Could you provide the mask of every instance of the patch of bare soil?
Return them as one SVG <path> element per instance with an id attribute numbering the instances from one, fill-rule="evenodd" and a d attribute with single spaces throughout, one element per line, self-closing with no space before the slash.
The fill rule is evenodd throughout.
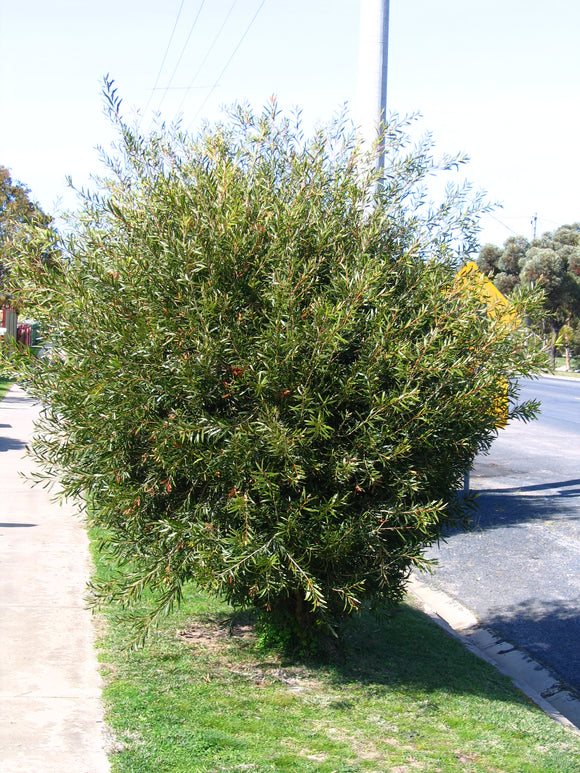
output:
<path id="1" fill-rule="evenodd" d="M 304 666 L 297 665 L 288 668 L 283 666 L 281 661 L 276 655 L 270 654 L 267 659 L 258 659 L 246 650 L 243 658 L 237 658 L 232 662 L 233 658 L 228 657 L 231 653 L 230 647 L 237 644 L 254 643 L 256 635 L 252 624 L 219 620 L 208 620 L 203 622 L 193 621 L 186 629 L 179 632 L 178 637 L 192 646 L 210 652 L 220 660 L 222 665 L 229 673 L 243 678 L 258 687 L 262 687 L 277 683 L 283 683 L 289 691 L 296 693 L 319 689 L 319 684 Z"/>
<path id="2" fill-rule="evenodd" d="M 225 641 L 233 639 L 242 640 L 255 640 L 255 634 L 253 625 L 220 620 L 210 620 L 205 622 L 194 621 L 186 629 L 179 632 L 178 637 L 192 644 L 198 643 L 202 646 L 215 650 L 221 650 Z"/>

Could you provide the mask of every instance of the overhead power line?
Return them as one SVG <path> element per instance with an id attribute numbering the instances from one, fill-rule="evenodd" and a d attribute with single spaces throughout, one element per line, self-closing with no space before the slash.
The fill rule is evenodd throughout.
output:
<path id="1" fill-rule="evenodd" d="M 262 0 L 259 6 L 243 33 L 240 39 L 216 80 L 189 125 L 194 123 L 211 97 L 235 56 L 259 14 L 266 2 L 266 0 Z"/>
<path id="2" fill-rule="evenodd" d="M 229 19 L 236 5 L 238 0 L 234 0 L 228 12 L 225 17 L 223 22 L 215 36 L 197 70 L 190 82 L 186 88 L 186 92 L 183 97 L 177 111 L 178 115 L 181 111 L 184 103 L 190 90 L 192 89 L 197 78 L 206 62 Z"/>
<path id="3" fill-rule="evenodd" d="M 160 110 L 163 102 L 172 83 L 181 62 L 199 18 L 205 4 L 206 0 L 202 0 L 199 8 L 191 27 L 178 59 L 168 83 L 161 98 L 158 108 Z"/>
<path id="4" fill-rule="evenodd" d="M 518 235 L 516 231 L 501 220 L 495 216 L 491 214 L 487 215 L 492 219 L 494 220 L 513 234 Z"/>
<path id="5" fill-rule="evenodd" d="M 145 108 L 144 114 L 146 114 L 158 85 L 162 71 L 166 61 L 173 39 L 181 14 L 185 0 L 181 0 L 181 2 L 175 21 L 162 61 L 158 71 L 154 86 L 152 90 Z"/>

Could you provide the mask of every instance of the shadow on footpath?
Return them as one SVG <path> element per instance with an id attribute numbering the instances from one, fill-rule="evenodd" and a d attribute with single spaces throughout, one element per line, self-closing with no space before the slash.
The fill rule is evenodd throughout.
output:
<path id="1" fill-rule="evenodd" d="M 34 404 L 35 401 L 25 393 L 21 394 L 15 394 L 12 392 L 8 392 L 2 400 L 0 405 L 6 409 L 9 409 L 11 405 L 15 404 L 19 406 L 24 403 Z"/>
<path id="2" fill-rule="evenodd" d="M 5 452 L 13 450 L 17 450 L 26 449 L 27 445 L 24 441 L 12 438 L 0 437 L 0 452 Z"/>
<path id="3" fill-rule="evenodd" d="M 38 525 L 34 523 L 20 523 L 4 522 L 0 524 L 0 528 L 28 528 L 35 527 Z"/>
<path id="4" fill-rule="evenodd" d="M 567 686 L 573 689 L 580 698 L 580 618 L 578 607 L 563 601 L 531 601 L 507 607 L 500 613 L 482 618 L 480 622 L 483 627 L 493 630 L 503 639 L 509 642 L 519 641 L 518 648 L 523 650 L 535 660 L 543 664 Z M 552 646 L 555 641 L 557 646 Z"/>

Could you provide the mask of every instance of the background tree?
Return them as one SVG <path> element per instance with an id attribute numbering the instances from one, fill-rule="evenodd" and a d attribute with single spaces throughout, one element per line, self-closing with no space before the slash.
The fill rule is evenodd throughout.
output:
<path id="1" fill-rule="evenodd" d="M 30 199 L 30 190 L 21 183 L 12 180 L 9 169 L 0 165 L 0 303 L 10 302 L 11 296 L 8 277 L 14 252 L 13 243 L 20 229 L 26 225 L 35 225 L 48 228 L 52 225 L 52 218 L 45 214 L 37 203 Z"/>
<path id="2" fill-rule="evenodd" d="M 580 324 L 573 327 L 569 324 L 564 324 L 560 329 L 556 342 L 556 346 L 564 349 L 567 370 L 571 369 L 571 357 L 580 350 Z"/>
<path id="3" fill-rule="evenodd" d="M 479 290 L 456 284 L 456 269 L 473 239 L 480 201 L 457 189 L 436 207 L 423 202 L 424 183 L 431 174 L 455 166 L 454 158 L 436 165 L 427 142 L 411 148 L 405 124 L 394 121 L 384 130 L 387 158 L 382 189 L 374 163 L 339 122 L 304 139 L 299 122 L 280 116 L 274 103 L 259 116 L 239 107 L 226 123 L 204 128 L 196 138 L 164 125 L 145 138 L 122 120 L 119 101 L 109 85 L 105 96 L 120 139 L 97 192 L 81 194 L 81 207 L 66 238 L 64 256 L 54 265 L 41 264 L 25 239 L 18 264 L 20 298 L 37 304 L 35 312 L 59 356 L 39 362 L 14 351 L 11 366 L 46 407 L 32 448 L 48 475 L 58 477 L 65 493 L 85 498 L 93 521 L 106 529 L 106 549 L 114 554 L 119 571 L 94 590 L 98 597 L 128 605 L 146 589 L 158 599 L 155 615 L 179 600 L 184 583 L 193 581 L 237 605 L 257 607 L 268 619 L 291 621 L 301 635 L 337 621 L 366 603 L 397 603 L 410 570 L 446 525 L 464 520 L 468 503 L 455 495 L 475 455 L 491 445 L 508 378 L 512 416 L 532 417 L 535 404 L 516 407 L 517 375 L 537 372 L 543 361 L 524 330 L 501 318 L 482 317 Z"/>
<path id="4" fill-rule="evenodd" d="M 498 289 L 509 296 L 520 285 L 536 285 L 544 291 L 544 315 L 542 324 L 549 340 L 553 368 L 555 366 L 556 346 L 560 331 L 564 325 L 573 330 L 580 319 L 580 223 L 562 226 L 553 232 L 548 232 L 530 243 L 523 237 L 511 237 L 506 240 L 502 249 L 490 244 L 481 248 L 478 259 L 478 266 L 492 278 Z M 567 334 L 566 340 L 572 341 L 571 334 Z"/>

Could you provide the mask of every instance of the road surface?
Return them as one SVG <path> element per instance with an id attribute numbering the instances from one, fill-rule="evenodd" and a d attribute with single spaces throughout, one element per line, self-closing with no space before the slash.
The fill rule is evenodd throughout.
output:
<path id="1" fill-rule="evenodd" d="M 433 578 L 422 575 L 422 579 L 454 597 L 476 614 L 481 625 L 491 629 L 541 663 L 570 687 L 580 693 L 580 381 L 546 378 L 522 385 L 522 399 L 536 397 L 542 400 L 542 413 L 538 421 L 526 424 L 518 421 L 501 431 L 489 454 L 478 458 L 471 475 L 471 490 L 477 493 L 478 509 L 470 532 L 451 535 L 445 544 L 430 550 L 427 555 L 440 561 Z"/>

